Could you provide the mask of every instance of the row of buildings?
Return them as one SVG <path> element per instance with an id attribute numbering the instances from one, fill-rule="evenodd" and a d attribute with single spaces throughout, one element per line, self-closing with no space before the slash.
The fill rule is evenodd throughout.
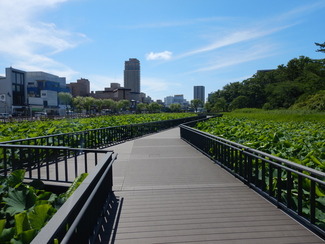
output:
<path id="1" fill-rule="evenodd" d="M 140 92 L 140 62 L 136 59 L 130 59 L 125 62 L 124 79 L 124 88 L 117 83 L 112 83 L 110 87 L 100 91 L 90 92 L 90 83 L 88 79 L 82 78 L 69 84 L 66 83 L 66 78 L 39 71 L 35 72 L 24 71 L 10 67 L 5 69 L 5 77 L 0 76 L 0 113 L 22 116 L 32 115 L 38 112 L 45 112 L 48 114 L 65 114 L 66 110 L 65 105 L 59 105 L 58 93 L 63 92 L 67 92 L 72 94 L 72 96 L 91 96 L 95 98 L 108 99 L 112 99 L 118 101 L 124 99 L 139 102 L 149 102 L 145 94 Z"/>
<path id="2" fill-rule="evenodd" d="M 99 99 L 128 100 L 137 103 L 143 102 L 148 103 L 152 102 L 151 98 L 140 90 L 140 64 L 139 59 L 131 58 L 125 62 L 124 75 L 124 88 L 118 83 L 112 83 L 107 87 L 100 91 L 90 91 L 90 81 L 84 78 L 78 79 L 76 82 L 66 83 L 66 78 L 43 72 L 31 72 L 20 70 L 11 67 L 5 69 L 5 77 L 0 77 L 0 113 L 6 113 L 16 115 L 31 115 L 37 112 L 47 112 L 47 114 L 65 114 L 66 110 L 65 105 L 60 105 L 58 99 L 59 92 L 67 92 L 71 93 L 73 97 L 80 96 L 90 96 Z M 181 95 L 168 96 L 164 100 L 164 105 L 167 106 L 174 103 L 179 103 L 183 107 L 188 107 L 189 103 L 182 94 Z M 194 99 L 205 100 L 203 86 L 194 86 Z M 162 100 L 157 102 L 163 104 Z"/>
<path id="3" fill-rule="evenodd" d="M 0 113 L 6 113 L 16 115 L 29 115 L 33 113 L 44 111 L 45 107 L 48 113 L 56 114 L 60 113 L 60 107 L 58 103 L 58 93 L 63 92 L 68 92 L 70 91 L 66 84 L 66 78 L 43 72 L 27 72 L 10 67 L 5 69 L 5 77 L 0 77 Z"/>

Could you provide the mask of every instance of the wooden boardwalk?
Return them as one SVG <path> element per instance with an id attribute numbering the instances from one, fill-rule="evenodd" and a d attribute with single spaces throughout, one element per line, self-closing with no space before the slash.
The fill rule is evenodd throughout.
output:
<path id="1" fill-rule="evenodd" d="M 129 243 L 248 243 L 325 243 L 321 239 L 274 206 L 234 177 L 185 142 L 180 139 L 178 127 L 160 133 L 144 137 L 108 148 L 118 153 L 118 158 L 113 167 L 114 194 L 121 199 L 120 214 L 113 242 L 118 244 Z"/>

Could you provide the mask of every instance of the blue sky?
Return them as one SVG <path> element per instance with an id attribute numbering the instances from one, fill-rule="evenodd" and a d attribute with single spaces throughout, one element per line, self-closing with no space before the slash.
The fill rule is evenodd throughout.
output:
<path id="1" fill-rule="evenodd" d="M 138 58 L 141 63 L 141 90 L 154 99 L 162 99 L 168 95 L 183 94 L 187 100 L 193 100 L 193 85 L 205 85 L 207 94 L 219 89 L 231 82 L 241 81 L 252 76 L 257 70 L 277 68 L 279 64 L 285 64 L 291 59 L 302 55 L 317 59 L 324 58 L 324 54 L 315 52 L 317 48 L 313 42 L 323 43 L 325 39 L 325 0 L 275 0 L 269 1 L 253 0 L 75 0 L 0 0 L 0 75 L 4 75 L 5 68 L 10 66 L 27 71 L 43 71 L 68 78 L 67 82 L 74 82 L 80 77 L 89 79 L 91 83 L 91 90 L 102 90 L 113 82 L 123 83 L 124 62 L 130 58 Z"/>

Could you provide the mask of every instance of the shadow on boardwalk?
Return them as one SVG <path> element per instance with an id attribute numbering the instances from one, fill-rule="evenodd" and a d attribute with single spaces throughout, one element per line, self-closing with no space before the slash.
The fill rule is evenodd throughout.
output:
<path id="1" fill-rule="evenodd" d="M 271 204 L 234 177 L 222 169 L 202 154 L 180 139 L 179 127 L 124 143 L 109 148 L 118 153 L 118 159 L 114 165 L 114 194 L 124 202 L 120 206 L 117 222 L 113 230 L 114 234 L 110 241 L 116 243 L 264 243 L 325 243 L 321 239 Z"/>

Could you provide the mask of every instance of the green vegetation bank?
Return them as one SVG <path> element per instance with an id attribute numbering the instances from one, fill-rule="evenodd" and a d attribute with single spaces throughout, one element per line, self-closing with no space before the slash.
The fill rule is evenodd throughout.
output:
<path id="1" fill-rule="evenodd" d="M 230 111 L 235 109 L 244 108 L 262 108 L 267 110 L 276 109 L 310 110 L 317 111 L 325 111 L 325 59 L 314 60 L 304 56 L 290 60 L 286 65 L 279 65 L 277 69 L 259 71 L 252 77 L 240 82 L 235 82 L 228 84 L 221 89 L 213 93 L 209 98 L 206 104 L 206 108 L 208 112 Z"/>
<path id="2" fill-rule="evenodd" d="M 111 115 L 88 118 L 53 120 L 27 122 L 17 122 L 2 124 L 0 128 L 0 141 L 6 141 L 36 137 L 64 133 L 69 133 L 93 129 L 132 124 L 146 123 L 155 121 L 168 120 L 195 116 L 195 113 L 157 113 L 155 114 L 141 114 L 119 115 L 110 116 Z"/>

